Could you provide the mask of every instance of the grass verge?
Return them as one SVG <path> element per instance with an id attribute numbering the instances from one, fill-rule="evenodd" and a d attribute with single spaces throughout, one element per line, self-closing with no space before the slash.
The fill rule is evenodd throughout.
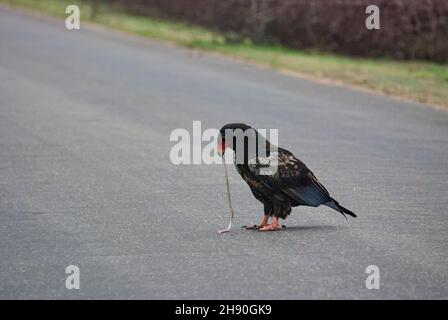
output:
<path id="1" fill-rule="evenodd" d="M 227 43 L 223 35 L 202 27 L 194 26 L 182 22 L 162 20 L 156 18 L 130 15 L 111 8 L 103 4 L 95 18 L 90 17 L 90 5 L 84 1 L 74 0 L 0 0 L 0 2 L 35 10 L 57 16 L 65 17 L 65 7 L 71 4 L 77 4 L 81 10 L 81 21 L 90 21 L 110 28 L 159 40 L 172 42 L 180 45 L 203 50 L 216 52 L 277 69 L 295 73 L 307 77 L 318 80 L 326 80 L 335 83 L 367 89 L 380 93 L 441 107 L 448 110 L 448 65 L 417 61 L 401 61 L 385 59 L 376 59 L 356 58 L 329 54 L 304 52 L 277 46 L 266 46 L 254 44 L 249 41 L 238 43 Z"/>

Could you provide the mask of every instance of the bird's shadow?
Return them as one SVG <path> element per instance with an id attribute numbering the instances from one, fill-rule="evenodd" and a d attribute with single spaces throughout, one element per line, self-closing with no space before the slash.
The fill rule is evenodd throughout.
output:
<path id="1" fill-rule="evenodd" d="M 314 225 L 302 226 L 298 225 L 300 226 L 287 226 L 281 230 L 279 231 L 274 232 L 268 231 L 250 230 L 246 230 L 246 232 L 264 233 L 271 234 L 275 234 L 278 232 L 283 233 L 291 233 L 298 232 L 296 233 L 313 232 L 326 232 L 333 231 L 342 230 L 346 228 L 345 226 L 335 225 Z"/>
<path id="2" fill-rule="evenodd" d="M 287 226 L 285 230 L 283 231 L 290 232 L 295 232 L 314 231 L 326 231 L 337 230 L 345 228 L 344 226 L 328 225 L 314 225 L 310 226 Z"/>

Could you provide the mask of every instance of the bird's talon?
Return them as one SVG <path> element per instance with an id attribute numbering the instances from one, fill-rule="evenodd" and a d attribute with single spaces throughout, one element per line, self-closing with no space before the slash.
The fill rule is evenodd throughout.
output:
<path id="1" fill-rule="evenodd" d="M 275 225 L 277 226 L 270 224 L 272 225 L 267 225 L 259 229 L 259 231 L 274 231 L 283 230 L 283 227 L 280 225 Z"/>

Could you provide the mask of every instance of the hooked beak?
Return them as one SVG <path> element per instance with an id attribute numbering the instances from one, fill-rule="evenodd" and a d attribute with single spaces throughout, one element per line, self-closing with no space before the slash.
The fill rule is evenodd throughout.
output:
<path id="1" fill-rule="evenodd" d="M 224 142 L 220 143 L 218 143 L 217 150 L 218 153 L 222 158 L 227 147 L 227 144 Z"/>

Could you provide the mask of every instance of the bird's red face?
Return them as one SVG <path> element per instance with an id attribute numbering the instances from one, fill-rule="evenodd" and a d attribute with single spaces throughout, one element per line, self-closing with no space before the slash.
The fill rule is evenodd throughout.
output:
<path id="1" fill-rule="evenodd" d="M 234 147 L 235 141 L 235 130 L 238 130 L 243 132 L 249 129 L 251 129 L 251 127 L 242 123 L 231 123 L 222 127 L 219 132 L 219 137 L 218 141 L 217 150 L 218 153 L 222 158 L 227 148 L 232 148 L 235 152 L 235 145 Z"/>
<path id="2" fill-rule="evenodd" d="M 224 139 L 221 139 L 220 142 L 218 142 L 217 150 L 218 154 L 222 157 L 224 155 L 225 151 L 228 146 L 228 145 Z"/>

